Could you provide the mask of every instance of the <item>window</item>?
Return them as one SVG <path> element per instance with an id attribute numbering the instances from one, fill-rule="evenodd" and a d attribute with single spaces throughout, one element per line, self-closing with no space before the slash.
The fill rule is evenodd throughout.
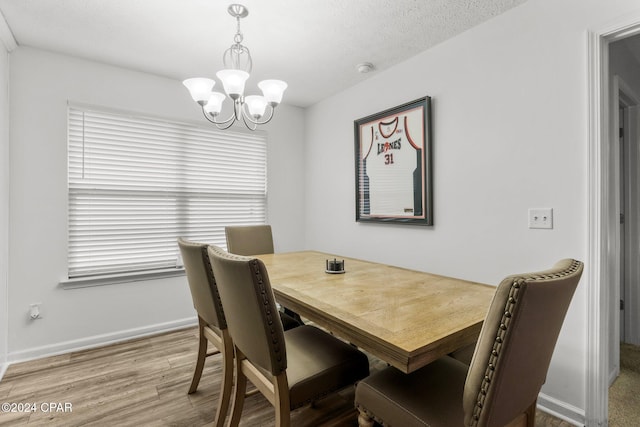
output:
<path id="1" fill-rule="evenodd" d="M 265 134 L 215 130 L 188 124 L 70 105 L 68 113 L 68 274 L 70 280 L 98 276 L 131 274 L 176 269 L 179 255 L 176 239 L 180 236 L 225 247 L 224 226 L 232 224 L 258 224 L 266 222 L 266 138 Z"/>

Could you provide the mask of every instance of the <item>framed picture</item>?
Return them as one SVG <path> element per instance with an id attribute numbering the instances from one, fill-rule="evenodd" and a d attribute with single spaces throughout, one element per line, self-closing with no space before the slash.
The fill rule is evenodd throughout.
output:
<path id="1" fill-rule="evenodd" d="M 431 97 L 425 97 L 354 121 L 355 147 L 356 221 L 363 222 L 369 221 L 424 225 L 433 225 L 431 147 Z"/>

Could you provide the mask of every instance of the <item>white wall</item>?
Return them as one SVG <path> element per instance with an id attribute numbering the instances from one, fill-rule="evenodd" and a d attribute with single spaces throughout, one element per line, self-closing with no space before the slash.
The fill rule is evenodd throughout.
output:
<path id="1" fill-rule="evenodd" d="M 636 0 L 530 0 L 516 8 L 404 62 L 310 108 L 306 119 L 307 177 L 308 247 L 494 284 L 507 274 L 545 269 L 561 258 L 573 257 L 584 261 L 587 257 L 587 154 L 587 30 L 609 24 L 639 6 Z M 433 139 L 434 227 L 363 224 L 354 222 L 353 120 L 425 96 L 433 96 Z M 585 272 L 570 308 L 550 367 L 541 402 L 578 421 L 584 421 L 586 377 L 586 351 L 588 276 Z M 553 207 L 554 230 L 531 230 L 526 227 L 528 208 Z"/>
<path id="2" fill-rule="evenodd" d="M 6 365 L 8 349 L 7 345 L 8 327 L 8 243 L 9 221 L 9 118 L 9 67 L 8 54 L 3 43 L 0 43 L 0 166 L 0 379 L 1 379 Z"/>
<path id="3" fill-rule="evenodd" d="M 28 48 L 21 47 L 11 53 L 11 100 L 10 104 L 11 144 L 11 172 L 9 300 L 9 360 L 13 361 L 150 332 L 183 324 L 196 320 L 185 277 L 70 290 L 62 290 L 57 283 L 66 276 L 67 213 L 66 170 L 66 121 L 67 101 L 78 102 L 144 113 L 179 120 L 203 122 L 199 111 L 180 82 L 164 78 Z M 280 250 L 299 249 L 303 244 L 304 210 L 297 201 L 303 200 L 303 184 L 298 180 L 286 179 L 303 173 L 303 112 L 299 108 L 278 106 L 278 115 L 268 127 L 269 220 L 273 223 L 276 244 Z M 32 321 L 27 317 L 29 303 L 41 302 L 43 319 Z"/>

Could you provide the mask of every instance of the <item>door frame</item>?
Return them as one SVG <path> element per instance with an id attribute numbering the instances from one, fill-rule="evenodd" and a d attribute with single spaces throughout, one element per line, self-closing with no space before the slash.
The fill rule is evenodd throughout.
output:
<path id="1" fill-rule="evenodd" d="M 608 414 L 609 359 L 611 293 L 607 283 L 619 284 L 619 270 L 620 262 L 619 237 L 616 233 L 616 220 L 619 231 L 618 209 L 614 204 L 617 196 L 609 191 L 615 183 L 615 171 L 611 164 L 615 154 L 611 152 L 612 116 L 610 101 L 609 44 L 633 35 L 640 34 L 640 15 L 628 17 L 603 29 L 588 32 L 588 165 L 588 238 L 587 275 L 588 281 L 586 383 L 585 422 L 587 426 L 607 426 Z"/>

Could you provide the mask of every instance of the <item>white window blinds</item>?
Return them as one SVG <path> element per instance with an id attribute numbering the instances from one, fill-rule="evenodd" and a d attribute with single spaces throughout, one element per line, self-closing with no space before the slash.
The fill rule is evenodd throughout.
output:
<path id="1" fill-rule="evenodd" d="M 224 226 L 234 224 L 257 224 L 266 223 L 266 138 L 264 134 L 214 130 L 187 124 L 70 106 L 68 114 L 68 197 L 69 212 L 68 235 L 68 273 L 70 279 L 99 275 L 146 271 L 176 267 L 179 252 L 176 241 L 179 236 L 225 247 Z"/>

